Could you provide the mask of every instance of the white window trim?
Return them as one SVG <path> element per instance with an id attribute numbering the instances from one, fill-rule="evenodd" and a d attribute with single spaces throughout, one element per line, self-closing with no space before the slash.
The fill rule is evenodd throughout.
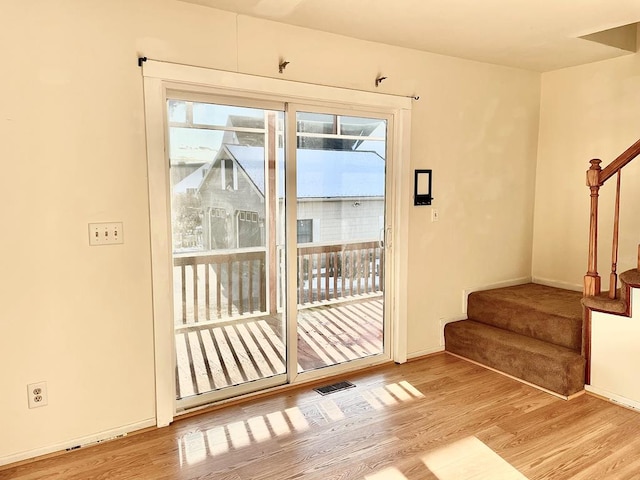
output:
<path id="1" fill-rule="evenodd" d="M 237 163 L 233 160 L 231 160 L 232 164 L 232 169 L 233 179 L 232 177 L 233 183 L 233 190 L 236 191 L 238 190 L 238 168 Z"/>
<path id="2" fill-rule="evenodd" d="M 226 164 L 227 160 L 223 157 L 220 161 L 220 189 L 225 191 L 226 187 Z"/>
<path id="3" fill-rule="evenodd" d="M 201 92 L 251 98 L 268 101 L 303 102 L 310 105 L 334 105 L 343 109 L 353 106 L 360 110 L 394 115 L 393 131 L 388 133 L 392 141 L 393 167 L 386 173 L 392 175 L 390 193 L 393 223 L 385 226 L 386 248 L 393 258 L 393 267 L 387 276 L 394 286 L 395 294 L 389 297 L 388 307 L 394 318 L 390 341 L 393 361 L 403 364 L 407 359 L 407 319 L 408 217 L 410 202 L 410 176 L 408 172 L 410 160 L 411 98 L 310 84 L 151 60 L 147 60 L 143 66 L 149 192 L 153 291 L 171 291 L 171 274 L 172 268 L 170 226 L 170 212 L 167 206 L 169 195 L 169 180 L 165 166 L 168 160 L 164 145 L 164 129 L 167 121 L 165 103 L 167 89 L 189 92 Z M 172 422 L 176 409 L 174 378 L 175 364 L 175 350 L 172 313 L 173 309 L 171 295 L 153 295 L 156 392 L 156 425 L 165 426 Z"/>

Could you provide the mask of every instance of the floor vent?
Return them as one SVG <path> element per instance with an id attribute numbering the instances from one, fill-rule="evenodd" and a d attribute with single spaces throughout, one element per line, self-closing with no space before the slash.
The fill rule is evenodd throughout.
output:
<path id="1" fill-rule="evenodd" d="M 339 391 L 355 387 L 355 385 L 346 381 L 345 381 L 321 387 L 314 389 L 314 390 L 322 395 L 327 395 Z"/>

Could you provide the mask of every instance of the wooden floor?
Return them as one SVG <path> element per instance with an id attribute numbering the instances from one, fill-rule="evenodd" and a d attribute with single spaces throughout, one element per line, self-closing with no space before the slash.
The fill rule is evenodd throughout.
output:
<path id="1" fill-rule="evenodd" d="M 26 480 L 45 479 L 83 480 L 92 479 L 155 479 L 278 480 L 297 479 L 430 480 L 499 479 L 640 479 L 640 414 L 586 394 L 567 402 L 458 358 L 443 353 L 402 365 L 391 365 L 348 377 L 357 387 L 321 397 L 308 386 L 177 421 L 173 425 L 1 471 L 0 479 Z"/>
<path id="2" fill-rule="evenodd" d="M 176 333 L 176 375 L 177 397 L 182 398 L 284 373 L 285 363 L 284 330 L 281 319 L 270 317 L 261 317 L 224 322 L 217 326 L 182 329 Z M 301 309 L 298 315 L 298 371 L 306 371 L 382 353 L 383 349 L 383 302 L 380 296 Z"/>

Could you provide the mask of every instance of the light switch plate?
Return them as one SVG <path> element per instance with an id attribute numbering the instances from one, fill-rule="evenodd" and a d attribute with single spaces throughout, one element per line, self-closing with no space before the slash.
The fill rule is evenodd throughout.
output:
<path id="1" fill-rule="evenodd" d="M 124 243 L 123 232 L 123 226 L 122 222 L 111 222 L 107 223 L 89 223 L 89 245 L 103 245 L 120 244 Z"/>

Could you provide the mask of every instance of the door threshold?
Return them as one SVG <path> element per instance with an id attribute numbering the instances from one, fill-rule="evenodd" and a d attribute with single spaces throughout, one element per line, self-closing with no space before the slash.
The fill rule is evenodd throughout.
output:
<path id="1" fill-rule="evenodd" d="M 381 362 L 355 370 L 301 381 L 296 383 L 291 383 L 268 388 L 260 391 L 249 393 L 226 399 L 215 401 L 211 403 L 179 411 L 175 413 L 174 421 L 186 419 L 198 415 L 217 411 L 224 408 L 240 405 L 256 400 L 267 398 L 284 393 L 290 393 L 298 390 L 311 388 L 328 383 L 341 381 L 348 377 L 377 370 L 387 366 L 391 363 L 395 363 L 391 359 L 387 359 Z"/>

